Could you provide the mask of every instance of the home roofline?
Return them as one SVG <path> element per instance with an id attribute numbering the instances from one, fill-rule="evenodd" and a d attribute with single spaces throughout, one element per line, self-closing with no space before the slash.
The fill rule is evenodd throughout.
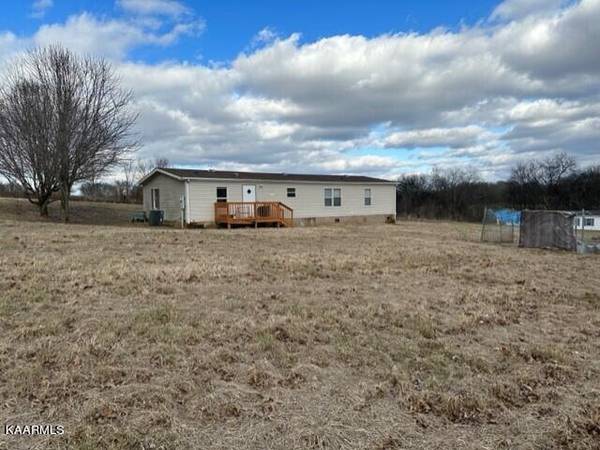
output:
<path id="1" fill-rule="evenodd" d="M 600 216 L 600 211 L 598 210 L 585 210 L 583 214 L 586 216 Z M 582 211 L 580 210 L 576 211 L 572 211 L 576 216 L 581 217 L 582 215 Z"/>
<path id="2" fill-rule="evenodd" d="M 175 179 L 179 181 L 184 181 L 185 179 L 178 176 L 162 169 L 163 168 L 155 168 L 150 172 L 146 175 L 140 179 L 139 184 L 142 185 L 156 174 L 159 173 L 170 177 Z"/>
<path id="3" fill-rule="evenodd" d="M 258 183 L 263 182 L 268 182 L 287 183 L 291 184 L 298 183 L 327 184 L 335 185 L 336 184 L 364 184 L 393 185 L 398 184 L 394 181 L 386 180 L 354 181 L 334 180 L 331 181 L 317 180 L 288 180 L 261 178 L 262 179 L 241 177 L 237 178 L 227 178 L 205 177 L 183 177 L 185 178 L 176 177 L 177 179 L 193 181 L 216 181 L 214 182 L 223 181 L 250 181 Z"/>
<path id="4" fill-rule="evenodd" d="M 174 174 L 167 170 L 160 168 L 155 168 L 140 180 L 139 184 L 143 185 L 145 183 L 156 174 L 159 173 L 170 177 L 179 181 L 210 181 L 217 182 L 219 181 L 230 182 L 249 181 L 258 183 L 263 182 L 290 183 L 326 184 L 363 184 L 386 185 L 396 185 L 395 181 L 376 179 L 359 181 L 345 180 L 333 180 L 329 181 L 321 180 L 285 180 L 274 178 L 263 178 L 241 177 L 230 178 L 210 177 L 189 177 L 191 176 L 182 177 Z"/>

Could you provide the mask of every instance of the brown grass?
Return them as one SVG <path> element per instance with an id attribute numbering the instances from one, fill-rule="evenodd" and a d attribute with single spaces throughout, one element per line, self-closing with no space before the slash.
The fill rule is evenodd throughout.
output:
<path id="1" fill-rule="evenodd" d="M 4 423 L 64 423 L 65 437 L 0 437 L 0 448 L 150 449 L 209 448 L 331 448 L 594 449 L 600 444 L 600 258 L 477 243 L 477 226 L 441 223 L 279 229 L 185 230 L 59 224 L 33 221 L 36 214 L 11 214 L 0 208 L 0 417 Z M 97 213 L 105 205 L 79 205 Z M 121 210 L 109 216 L 122 223 Z"/>
<path id="2" fill-rule="evenodd" d="M 123 225 L 128 224 L 128 218 L 129 214 L 135 211 L 139 211 L 143 209 L 142 205 L 114 203 L 104 203 L 80 201 L 75 200 L 71 203 L 72 207 L 71 222 L 77 224 L 104 225 Z M 25 199 L 4 198 L 0 197 L 0 219 L 5 221 L 32 222 L 42 221 L 47 222 L 61 222 L 60 205 L 58 201 L 51 203 L 49 209 L 49 217 L 45 219 L 40 218 L 38 210 L 35 206 Z"/>

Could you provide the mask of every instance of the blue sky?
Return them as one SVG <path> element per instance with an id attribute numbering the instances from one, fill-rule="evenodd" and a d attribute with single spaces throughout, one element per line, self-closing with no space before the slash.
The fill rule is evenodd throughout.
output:
<path id="1" fill-rule="evenodd" d="M 210 2 L 202 1 L 189 1 L 185 4 L 203 19 L 206 24 L 203 35 L 183 38 L 174 46 L 167 49 L 150 46 L 136 49 L 131 54 L 131 58 L 154 62 L 166 59 L 194 60 L 200 57 L 206 61 L 227 61 L 236 57 L 239 52 L 245 50 L 259 31 L 267 28 L 284 36 L 297 32 L 302 33 L 302 40 L 308 42 L 340 34 L 362 35 L 372 37 L 386 33 L 415 32 L 426 32 L 437 27 L 456 29 L 465 24 L 474 24 L 488 17 L 499 1 L 482 0 L 477 2 L 461 0 L 451 2 L 406 0 L 402 1 L 381 0 L 376 2 L 331 0 L 327 1 L 305 0 L 278 1 L 272 0 L 242 1 L 223 0 Z M 19 35 L 32 35 L 42 23 L 64 23 L 70 16 L 87 12 L 103 17 L 126 17 L 127 13 L 111 0 L 98 1 L 84 0 L 53 0 L 52 6 L 47 8 L 43 17 L 32 17 L 32 2 L 8 2 L 2 6 L 4 12 L 0 18 L 0 29 L 11 30 Z"/>
<path id="2" fill-rule="evenodd" d="M 35 0 L 3 3 L 0 18 L 0 57 L 4 62 L 25 49 L 59 42 L 77 52 L 98 55 L 111 60 L 125 86 L 133 90 L 140 119 L 137 128 L 143 143 L 137 158 L 168 157 L 172 165 L 296 172 L 360 173 L 390 177 L 442 168 L 476 168 L 485 179 L 504 178 L 517 161 L 564 151 L 575 156 L 581 165 L 598 164 L 600 133 L 600 0 L 410 1 L 232 1 L 204 2 L 188 0 Z"/>
<path id="3" fill-rule="evenodd" d="M 212 60 L 220 61 L 233 59 L 240 51 L 245 49 L 259 31 L 266 28 L 285 36 L 298 32 L 302 33 L 302 42 L 316 41 L 321 38 L 341 34 L 359 34 L 372 37 L 384 33 L 394 33 L 406 31 L 425 31 L 440 26 L 456 27 L 461 21 L 475 22 L 491 11 L 493 2 L 487 1 L 476 2 L 458 1 L 452 6 L 451 2 L 419 1 L 380 1 L 376 2 L 352 1 L 272 1 L 251 1 L 188 2 L 200 12 L 207 23 L 205 33 L 199 40 L 187 39 L 179 48 L 178 57 L 191 60 L 200 55 L 207 61 Z M 150 51 L 143 56 L 148 57 L 158 57 Z"/>

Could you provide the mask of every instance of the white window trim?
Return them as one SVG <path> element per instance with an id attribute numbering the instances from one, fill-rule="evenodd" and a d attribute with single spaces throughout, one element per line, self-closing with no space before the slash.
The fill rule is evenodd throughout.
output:
<path id="1" fill-rule="evenodd" d="M 215 191 L 216 198 L 216 202 L 227 202 L 228 200 L 228 190 L 227 186 L 216 186 Z M 217 193 L 219 189 L 225 189 L 225 197 L 219 197 L 217 194 Z"/>
<path id="2" fill-rule="evenodd" d="M 369 207 L 373 205 L 372 194 L 372 189 L 370 188 L 364 188 L 363 191 L 363 205 L 367 207 Z M 369 199 L 369 203 L 367 205 L 367 198 L 368 198 Z M 369 192 L 369 196 L 367 197 L 367 192 L 368 191 Z"/>
<path id="3" fill-rule="evenodd" d="M 324 203 L 323 203 L 325 207 L 330 208 L 328 207 L 333 207 L 337 208 L 342 206 L 342 188 L 340 187 L 325 187 L 323 190 L 323 195 L 324 195 L 323 199 Z M 326 194 L 326 190 L 331 190 L 331 205 L 326 205 L 325 203 L 325 199 L 327 199 Z M 339 194 L 340 203 L 339 205 L 335 205 L 335 191 L 338 190 L 340 195 Z"/>
<path id="4" fill-rule="evenodd" d="M 156 210 L 160 209 L 160 188 L 151 188 L 151 208 L 152 210 Z M 158 191 L 158 195 L 159 203 L 157 207 L 156 203 L 156 198 L 155 191 Z"/>
<path id="5" fill-rule="evenodd" d="M 190 200 L 190 184 L 189 180 L 186 180 L 185 185 L 185 220 L 187 224 L 191 223 L 191 213 L 190 209 L 191 205 Z"/>

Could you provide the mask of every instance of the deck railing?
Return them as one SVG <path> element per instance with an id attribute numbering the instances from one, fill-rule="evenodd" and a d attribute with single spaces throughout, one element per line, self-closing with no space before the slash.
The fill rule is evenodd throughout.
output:
<path id="1" fill-rule="evenodd" d="M 215 222 L 218 224 L 227 224 L 228 226 L 234 224 L 247 224 L 270 223 L 287 226 L 293 226 L 293 210 L 286 205 L 280 202 L 267 201 L 265 202 L 219 202 L 215 203 Z"/>

